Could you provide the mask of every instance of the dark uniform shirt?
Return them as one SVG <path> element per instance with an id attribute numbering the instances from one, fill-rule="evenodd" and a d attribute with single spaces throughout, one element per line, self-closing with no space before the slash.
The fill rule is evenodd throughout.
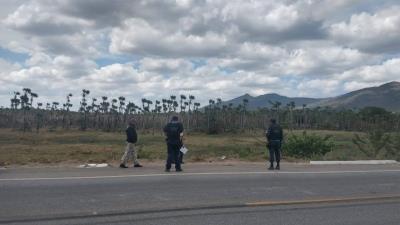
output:
<path id="1" fill-rule="evenodd" d="M 268 129 L 266 136 L 267 136 L 268 141 L 282 141 L 283 139 L 283 131 L 281 127 L 277 124 L 272 124 Z"/>
<path id="2" fill-rule="evenodd" d="M 182 123 L 178 122 L 169 122 L 164 128 L 164 133 L 166 134 L 167 138 L 167 143 L 170 144 L 174 144 L 179 145 L 181 142 L 180 134 L 184 131 Z"/>
<path id="3" fill-rule="evenodd" d="M 136 143 L 137 141 L 137 133 L 135 127 L 131 126 L 130 126 L 126 129 L 126 133 L 127 139 L 126 141 L 129 143 Z"/>

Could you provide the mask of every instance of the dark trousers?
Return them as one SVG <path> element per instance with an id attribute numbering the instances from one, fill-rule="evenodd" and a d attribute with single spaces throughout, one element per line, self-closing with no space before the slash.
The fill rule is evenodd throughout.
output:
<path id="1" fill-rule="evenodd" d="M 268 149 L 269 147 L 269 158 L 271 163 L 273 163 L 275 160 L 278 164 L 280 162 L 281 156 L 281 142 L 279 141 L 273 141 L 275 140 L 269 142 L 269 144 Z"/>
<path id="2" fill-rule="evenodd" d="M 179 151 L 179 157 L 178 157 L 181 164 L 182 164 L 183 160 L 183 156 L 184 154 L 183 153 Z"/>
<path id="3" fill-rule="evenodd" d="M 183 158 L 184 154 L 180 151 L 179 152 L 179 156 L 178 157 L 181 164 L 183 163 Z M 183 145 L 184 144 L 180 144 L 179 147 L 179 149 L 181 149 Z M 173 158 L 172 164 L 175 164 L 175 162 Z"/>
<path id="4" fill-rule="evenodd" d="M 174 161 L 175 163 L 175 169 L 180 170 L 181 168 L 181 162 L 179 158 L 180 150 L 180 145 L 176 144 L 167 144 L 168 150 L 168 154 L 166 166 L 166 169 L 171 169 L 171 165 Z"/>

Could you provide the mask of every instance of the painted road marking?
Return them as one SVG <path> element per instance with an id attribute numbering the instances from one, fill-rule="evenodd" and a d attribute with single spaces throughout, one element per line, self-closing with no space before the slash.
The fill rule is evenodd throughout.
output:
<path id="1" fill-rule="evenodd" d="M 0 224 L 21 223 L 39 224 L 44 222 L 64 220 L 70 220 L 94 218 L 105 218 L 115 216 L 138 215 L 173 212 L 180 212 L 204 210 L 233 209 L 238 208 L 276 206 L 290 205 L 313 204 L 343 203 L 364 202 L 366 203 L 371 202 L 392 202 L 400 199 L 400 195 L 383 195 L 379 196 L 366 196 L 362 197 L 338 198 L 303 200 L 281 201 L 274 201 L 276 202 L 269 201 L 263 202 L 243 203 L 198 205 L 159 209 L 150 209 L 127 211 L 101 212 L 84 213 L 64 215 L 50 215 L 21 218 L 21 217 L 17 219 L 13 218 L 2 220 L 0 218 Z"/>
<path id="2" fill-rule="evenodd" d="M 400 195 L 383 195 L 379 196 L 373 196 L 351 197 L 330 198 L 322 199 L 307 199 L 301 200 L 279 201 L 264 201 L 245 203 L 246 206 L 256 207 L 265 206 L 292 205 L 313 204 L 335 203 L 361 202 L 367 201 L 390 200 L 395 200 L 400 199 Z"/>
<path id="3" fill-rule="evenodd" d="M 310 161 L 310 165 L 378 165 L 393 164 L 397 164 L 400 163 L 395 160 L 357 160 L 355 161 Z"/>
<path id="4" fill-rule="evenodd" d="M 98 176 L 84 176 L 78 177 L 80 176 L 60 177 L 48 177 L 26 178 L 4 178 L 0 179 L 0 181 L 30 181 L 53 180 L 70 180 L 93 179 L 105 179 L 139 177 L 153 177 L 176 176 L 202 176 L 209 175 L 211 176 L 218 175 L 270 175 L 275 174 L 273 175 L 282 174 L 341 174 L 364 173 L 383 173 L 400 172 L 400 170 L 352 170 L 348 171 L 281 171 L 277 172 L 267 171 L 240 172 L 207 172 L 201 173 L 203 172 L 195 173 L 167 173 L 145 174 L 136 174 L 120 175 Z"/>

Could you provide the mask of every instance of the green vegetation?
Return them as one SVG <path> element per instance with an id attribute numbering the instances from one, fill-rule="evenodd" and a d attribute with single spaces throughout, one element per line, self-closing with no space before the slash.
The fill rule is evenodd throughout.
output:
<path id="1" fill-rule="evenodd" d="M 297 158 L 309 159 L 317 157 L 322 157 L 327 153 L 332 151 L 335 146 L 332 140 L 332 135 L 328 135 L 322 136 L 315 134 L 308 134 L 305 130 L 301 135 L 291 134 L 288 138 L 283 148 L 287 155 Z"/>
<path id="2" fill-rule="evenodd" d="M 391 133 L 385 132 L 381 129 L 373 129 L 360 136 L 359 134 L 355 134 L 352 142 L 356 145 L 359 150 L 365 154 L 365 156 L 371 159 L 377 159 L 390 158 L 400 160 L 400 133 Z"/>
<path id="3" fill-rule="evenodd" d="M 22 165 L 29 164 L 69 163 L 73 164 L 90 162 L 97 163 L 105 162 L 112 163 L 117 163 L 125 147 L 125 134 L 116 132 L 87 131 L 73 130 L 67 131 L 63 130 L 49 131 L 37 133 L 24 133 L 7 129 L 0 129 L 0 166 L 14 164 Z M 251 133 L 207 135 L 202 133 L 191 133 L 184 138 L 189 151 L 185 157 L 186 161 L 221 161 L 224 155 L 226 160 L 262 161 L 268 159 L 262 129 Z M 343 160 L 368 159 L 366 155 L 356 147 L 352 140 L 353 132 L 321 131 L 308 131 L 305 137 L 302 131 L 286 131 L 286 138 L 283 153 L 284 160 L 293 161 L 308 159 Z M 157 161 L 164 160 L 166 156 L 166 147 L 161 133 L 146 133 L 140 132 L 138 145 L 139 151 L 139 159 L 149 161 Z M 391 155 L 387 155 L 388 158 L 399 157 L 399 141 L 392 134 L 391 145 Z M 310 143 L 319 154 L 304 154 L 295 153 L 293 145 L 302 147 L 303 151 L 307 151 L 306 143 Z M 331 141 L 334 145 L 332 151 L 326 151 L 331 145 Z M 328 142 L 323 141 L 327 135 L 331 137 Z M 292 135 L 296 135 L 299 143 L 294 140 Z M 325 151 L 318 148 L 326 145 Z M 365 138 L 365 134 L 359 133 L 360 137 Z"/>
<path id="4" fill-rule="evenodd" d="M 396 161 L 400 161 L 400 133 L 398 133 L 393 135 L 392 136 L 390 142 L 386 147 L 386 156 L 398 160 Z"/>
<path id="5" fill-rule="evenodd" d="M 387 156 L 387 152 L 384 151 L 390 142 L 390 135 L 379 128 L 378 130 L 371 130 L 366 133 L 363 138 L 357 134 L 354 135 L 353 142 L 358 148 L 361 151 L 369 158 L 373 159 L 376 158 L 380 158 L 386 156 Z"/>

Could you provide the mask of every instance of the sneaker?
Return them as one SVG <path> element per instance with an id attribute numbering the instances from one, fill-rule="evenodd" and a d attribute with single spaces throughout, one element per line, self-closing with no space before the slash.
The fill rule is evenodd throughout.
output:
<path id="1" fill-rule="evenodd" d="M 129 168 L 124 164 L 120 164 L 120 166 L 118 167 L 123 168 Z"/>
<path id="2" fill-rule="evenodd" d="M 280 166 L 278 164 L 275 169 L 278 170 L 280 170 Z"/>
<path id="3" fill-rule="evenodd" d="M 137 165 L 134 165 L 134 167 L 143 167 L 143 166 L 139 164 L 135 164 Z"/>
<path id="4" fill-rule="evenodd" d="M 183 172 L 183 170 L 181 169 L 176 169 L 176 172 Z"/>

